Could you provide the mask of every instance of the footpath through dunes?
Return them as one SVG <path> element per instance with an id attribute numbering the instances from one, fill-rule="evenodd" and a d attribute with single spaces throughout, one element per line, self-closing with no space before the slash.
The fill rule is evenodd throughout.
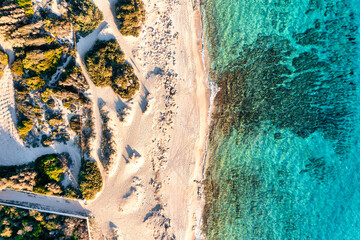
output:
<path id="1" fill-rule="evenodd" d="M 84 209 L 82 203 L 78 200 L 64 199 L 66 198 L 59 197 L 42 195 L 26 192 L 16 191 L 8 189 L 4 189 L 6 190 L 0 191 L 0 204 L 3 203 L 16 205 L 31 208 L 37 210 L 48 211 L 56 214 L 60 213 L 72 215 L 82 216 L 86 217 L 89 213 L 89 210 Z"/>
<path id="2" fill-rule="evenodd" d="M 201 59 L 200 34 L 196 35 L 194 22 L 196 14 L 190 2 L 167 1 L 144 1 L 146 13 L 146 21 L 138 38 L 121 36 L 113 14 L 116 1 L 107 1 L 93 0 L 103 13 L 105 21 L 92 33 L 77 42 L 77 59 L 90 85 L 89 96 L 93 102 L 94 110 L 96 139 L 93 146 L 93 156 L 99 163 L 104 180 L 104 187 L 94 200 L 88 202 L 86 206 L 95 218 L 95 232 L 94 238 L 115 237 L 119 239 L 153 239 L 161 236 L 171 239 L 192 239 L 197 220 L 195 202 L 197 198 L 198 184 L 193 180 L 198 180 L 205 142 L 208 107 L 207 86 Z M 126 61 L 131 64 L 141 83 L 140 91 L 130 100 L 124 101 L 114 94 L 110 87 L 100 88 L 93 84 L 85 66 L 84 58 L 97 39 L 107 40 L 114 37 L 124 53 Z M 117 151 L 116 160 L 111 170 L 107 173 L 99 160 L 102 123 L 99 110 L 99 102 L 107 110 Z M 121 121 L 118 115 L 119 109 L 126 109 L 127 113 Z"/>

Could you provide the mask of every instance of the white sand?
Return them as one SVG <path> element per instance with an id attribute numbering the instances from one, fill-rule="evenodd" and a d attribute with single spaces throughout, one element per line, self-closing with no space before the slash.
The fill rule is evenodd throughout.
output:
<path id="1" fill-rule="evenodd" d="M 105 20 L 93 33 L 80 40 L 77 46 L 77 62 L 83 70 L 86 78 L 90 85 L 89 96 L 93 103 L 95 130 L 96 136 L 92 145 L 92 155 L 99 164 L 99 154 L 102 124 L 98 108 L 98 102 L 105 102 L 105 108 L 109 111 L 110 123 L 117 149 L 116 162 L 108 175 L 101 166 L 104 183 L 103 191 L 92 201 L 83 206 L 95 217 L 93 239 L 111 238 L 115 232 L 119 239 L 153 239 L 162 235 L 179 239 L 194 239 L 196 226 L 201 216 L 202 201 L 198 195 L 198 182 L 203 178 L 203 158 L 208 122 L 209 92 L 203 66 L 201 52 L 201 37 L 199 12 L 194 10 L 191 1 L 164 0 L 158 1 L 144 0 L 147 15 L 147 19 L 139 38 L 122 37 L 114 21 L 113 12 L 115 0 L 93 0 L 104 14 Z M 124 101 L 118 98 L 110 88 L 99 88 L 95 87 L 86 71 L 84 63 L 84 56 L 97 39 L 108 39 L 115 38 L 126 56 L 126 60 L 133 66 L 137 75 L 141 82 L 141 88 L 131 101 Z M 129 110 L 124 122 L 120 122 L 115 110 L 125 108 Z M 75 150 L 70 146 L 55 145 L 53 151 L 69 150 L 73 156 Z M 35 151 L 30 149 L 32 155 L 45 151 L 40 148 Z M 13 152 L 9 155 L 19 156 Z M 134 153 L 137 157 L 131 158 Z M 147 109 L 144 114 L 145 105 Z"/>
<path id="2" fill-rule="evenodd" d="M 106 25 L 98 35 L 98 39 L 108 39 L 114 36 L 126 55 L 126 60 L 132 64 L 142 84 L 140 91 L 129 103 L 114 99 L 110 91 L 92 87 L 91 94 L 105 101 L 111 120 L 119 155 L 113 170 L 109 175 L 104 174 L 105 185 L 103 190 L 94 201 L 89 201 L 86 207 L 94 214 L 97 232 L 94 237 L 111 236 L 114 232 L 123 239 L 153 239 L 160 234 L 175 235 L 177 239 L 194 239 L 196 225 L 201 215 L 202 202 L 198 197 L 198 184 L 193 180 L 201 180 L 203 175 L 203 157 L 207 132 L 207 118 L 209 103 L 209 92 L 202 62 L 201 49 L 201 36 L 199 12 L 193 10 L 192 2 L 150 1 L 144 1 L 148 19 L 139 38 L 123 37 L 119 32 L 114 21 L 113 14 L 114 1 L 95 0 L 94 2 L 104 14 Z M 119 105 L 126 106 L 130 111 L 124 123 L 117 120 L 112 113 Z M 134 150 L 142 156 L 136 160 L 129 160 L 129 156 Z M 169 98 L 170 88 L 177 93 Z M 148 103 L 147 111 L 143 113 L 142 108 Z M 167 73 L 173 73 L 172 77 L 166 77 Z M 164 224 L 169 224 L 166 230 Z M 80 56 L 85 56 L 83 51 Z"/>

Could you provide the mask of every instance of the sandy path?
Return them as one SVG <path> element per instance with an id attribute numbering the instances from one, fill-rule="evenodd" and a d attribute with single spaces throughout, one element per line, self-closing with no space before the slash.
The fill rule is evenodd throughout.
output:
<path id="1" fill-rule="evenodd" d="M 43 210 L 60 212 L 63 213 L 75 214 L 83 216 L 87 216 L 89 213 L 89 211 L 83 208 L 80 201 L 67 199 L 59 197 L 48 196 L 30 193 L 10 190 L 11 189 L 7 189 L 0 192 L 0 201 L 5 203 L 9 203 L 16 204 L 21 206 L 34 208 Z"/>

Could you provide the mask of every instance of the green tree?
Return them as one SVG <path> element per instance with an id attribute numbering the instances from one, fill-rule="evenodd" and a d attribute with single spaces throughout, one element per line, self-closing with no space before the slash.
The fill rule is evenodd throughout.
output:
<path id="1" fill-rule="evenodd" d="M 66 172 L 63 168 L 61 163 L 58 158 L 56 154 L 49 154 L 51 155 L 47 155 L 43 156 L 36 160 L 36 164 L 38 169 L 41 173 L 46 175 L 49 179 L 58 182 L 61 180 L 62 174 Z"/>
<path id="2" fill-rule="evenodd" d="M 40 77 L 38 76 L 34 76 L 36 77 L 26 78 L 24 80 L 29 87 L 30 89 L 35 90 L 42 89 L 42 88 L 45 84 L 45 80 L 44 80 Z"/>
<path id="3" fill-rule="evenodd" d="M 111 86 L 113 89 L 120 97 L 128 99 L 132 97 L 139 88 L 138 79 L 134 73 L 134 70 L 130 64 L 125 61 L 125 57 L 115 39 L 109 41 L 97 41 L 91 51 L 88 52 L 85 58 L 88 71 L 95 85 L 99 87 L 104 87 Z"/>
<path id="4" fill-rule="evenodd" d="M 103 14 L 95 5 L 91 0 L 67 0 L 70 10 L 71 15 L 70 16 L 73 23 L 75 32 L 77 32 L 80 36 L 84 37 L 96 29 L 103 20 Z"/>
<path id="5" fill-rule="evenodd" d="M 115 8 L 116 16 L 116 17 L 119 21 L 120 30 L 121 34 L 125 35 L 126 36 L 131 36 L 138 37 L 141 30 L 142 25 L 145 21 L 145 14 L 144 5 L 142 1 L 140 0 L 119 0 L 116 4 Z"/>
<path id="6" fill-rule="evenodd" d="M 17 128 L 19 136 L 20 136 L 20 138 L 24 140 L 25 138 L 32 129 L 33 128 L 33 124 L 32 120 L 25 120 L 23 121 L 19 124 Z"/>
<path id="7" fill-rule="evenodd" d="M 97 193 L 102 190 L 103 183 L 100 171 L 98 166 L 96 162 L 88 161 L 84 161 L 82 164 L 80 172 L 79 180 L 80 190 L 82 194 L 83 198 L 89 200 L 94 198 L 96 194 Z"/>

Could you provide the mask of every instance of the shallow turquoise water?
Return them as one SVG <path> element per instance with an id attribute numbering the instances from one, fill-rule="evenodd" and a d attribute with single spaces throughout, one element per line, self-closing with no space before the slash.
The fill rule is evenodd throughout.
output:
<path id="1" fill-rule="evenodd" d="M 202 3 L 208 49 L 211 62 L 210 78 L 222 88 L 216 98 L 210 142 L 210 157 L 206 184 L 207 198 L 204 223 L 208 239 L 360 239 L 360 151 L 359 138 L 360 134 L 359 109 L 359 47 L 360 0 L 349 0 L 207 0 Z"/>

